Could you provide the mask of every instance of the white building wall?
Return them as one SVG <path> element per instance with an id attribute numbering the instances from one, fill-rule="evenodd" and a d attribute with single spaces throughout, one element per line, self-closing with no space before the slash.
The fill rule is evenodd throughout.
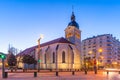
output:
<path id="1" fill-rule="evenodd" d="M 93 54 L 89 54 L 89 51 L 92 51 L 94 48 L 96 51 L 96 57 L 98 61 L 98 63 L 101 61 L 101 62 L 103 65 L 112 64 L 115 62 L 119 63 L 117 62 L 119 62 L 118 57 L 118 53 L 119 55 L 118 49 L 120 46 L 119 47 L 120 43 L 120 42 L 111 35 L 110 34 L 106 34 L 104 35 L 94 36 L 94 37 L 86 39 L 82 41 L 82 57 L 83 55 L 82 60 L 84 65 L 84 55 L 87 57 L 91 57 L 91 58 L 95 55 Z M 99 52 L 99 49 L 102 49 L 102 52 Z M 104 58 L 100 59 L 100 61 L 99 60 L 100 57 L 102 57 Z"/>
<path id="2" fill-rule="evenodd" d="M 71 45 L 73 47 L 74 57 L 74 61 L 73 68 L 76 69 L 80 69 L 81 65 L 80 64 L 80 54 L 78 50 L 77 50 L 75 46 L 67 43 L 57 43 L 55 44 L 49 45 L 47 46 L 41 47 L 40 58 L 41 62 L 40 63 L 40 68 L 43 69 L 56 69 L 56 64 L 57 63 L 53 63 L 53 52 L 56 54 L 58 55 L 58 69 L 71 69 L 72 65 L 72 51 L 68 45 Z M 62 54 L 63 50 L 65 53 L 65 63 L 62 63 Z M 56 46 L 59 44 L 58 52 L 56 53 Z M 38 59 L 37 50 L 36 52 L 36 59 Z M 45 62 L 45 58 L 44 54 L 46 54 L 46 64 Z M 47 52 L 46 51 L 46 50 L 48 47 L 49 46 L 49 48 Z M 55 58 L 55 62 L 56 62 L 56 56 Z"/>

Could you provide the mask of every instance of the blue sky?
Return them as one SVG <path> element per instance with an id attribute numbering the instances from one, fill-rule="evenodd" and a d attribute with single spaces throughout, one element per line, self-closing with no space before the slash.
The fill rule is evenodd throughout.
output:
<path id="1" fill-rule="evenodd" d="M 26 48 L 33 46 L 37 44 L 37 39 L 39 38 L 40 34 L 44 34 L 44 39 L 41 40 L 41 44 L 42 43 L 61 37 L 64 37 L 64 31 L 70 21 L 70 17 L 72 12 L 72 5 L 74 5 L 74 12 L 76 17 L 76 21 L 77 21 L 82 31 L 82 40 L 87 38 L 90 37 L 103 34 L 114 34 L 112 35 L 118 38 L 116 39 L 120 39 L 120 1 L 118 0 L 0 0 L 0 47 L 0 52 L 4 52 L 7 53 L 9 43 L 10 44 L 11 44 L 15 47 L 23 50 Z"/>

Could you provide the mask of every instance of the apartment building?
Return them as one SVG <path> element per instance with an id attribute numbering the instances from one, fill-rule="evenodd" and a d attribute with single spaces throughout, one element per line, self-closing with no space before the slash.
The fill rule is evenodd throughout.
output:
<path id="1" fill-rule="evenodd" d="M 93 66 L 95 63 L 99 69 L 99 67 L 116 67 L 120 66 L 120 41 L 114 37 L 110 34 L 104 34 L 102 35 L 94 36 L 86 39 L 82 41 L 82 55 L 81 53 L 82 58 L 81 56 L 82 61 L 82 65 L 87 65 L 89 68 L 89 66 Z M 96 59 L 96 63 L 95 62 Z"/>

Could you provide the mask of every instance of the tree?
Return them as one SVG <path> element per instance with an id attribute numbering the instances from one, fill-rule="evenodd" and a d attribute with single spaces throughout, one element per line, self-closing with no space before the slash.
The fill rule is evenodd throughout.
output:
<path id="1" fill-rule="evenodd" d="M 9 55 L 8 53 L 7 61 L 9 66 L 16 66 L 17 60 L 14 54 L 10 53 Z"/>
<path id="2" fill-rule="evenodd" d="M 32 64 L 36 64 L 38 62 L 35 60 L 36 59 L 32 57 L 34 56 L 27 55 L 27 54 L 23 56 L 22 62 L 28 64 L 28 65 Z"/>
<path id="3" fill-rule="evenodd" d="M 16 67 L 17 60 L 14 54 L 10 53 L 9 53 L 7 57 L 7 61 L 8 65 L 12 72 L 14 70 L 12 70 L 15 65 Z"/>

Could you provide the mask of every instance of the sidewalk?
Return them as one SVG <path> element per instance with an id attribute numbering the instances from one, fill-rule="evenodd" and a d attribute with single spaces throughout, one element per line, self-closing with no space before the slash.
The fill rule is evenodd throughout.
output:
<path id="1" fill-rule="evenodd" d="M 108 76 L 106 72 L 99 71 L 98 74 L 93 74 L 95 73 L 91 71 L 86 75 L 85 76 L 84 72 L 75 72 L 75 75 L 72 75 L 72 72 L 59 72 L 59 76 L 55 76 L 55 72 L 40 73 L 37 74 L 37 77 L 34 77 L 34 73 L 10 73 L 8 74 L 8 78 L 4 79 L 1 78 L 3 77 L 0 77 L 0 80 L 120 80 L 120 74 L 116 73 L 109 73 L 109 74 Z"/>

